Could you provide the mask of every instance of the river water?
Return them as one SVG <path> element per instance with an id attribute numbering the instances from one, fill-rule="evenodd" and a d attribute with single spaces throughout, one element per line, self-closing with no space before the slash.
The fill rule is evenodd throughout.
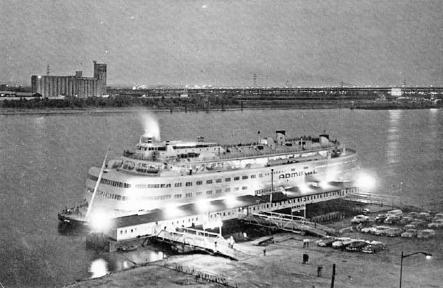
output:
<path id="1" fill-rule="evenodd" d="M 1 180 L 0 217 L 0 283 L 6 287 L 57 287 L 96 275 L 100 269 L 115 271 L 130 266 L 134 262 L 163 258 L 162 252 L 150 250 L 130 254 L 120 253 L 112 255 L 85 249 L 85 235 L 81 233 L 61 233 L 58 229 L 57 211 L 82 201 L 86 174 L 90 165 L 100 166 L 107 149 L 111 147 L 110 157 L 119 155 L 124 149 L 132 148 L 146 129 L 154 131 L 152 117 L 157 118 L 162 139 L 167 140 L 177 139 L 196 140 L 198 136 L 222 143 L 250 142 L 256 140 L 258 131 L 264 136 L 274 136 L 276 130 L 286 130 L 288 136 L 317 135 L 325 131 L 348 147 L 358 149 L 362 169 L 373 176 L 377 182 L 374 192 L 398 197 L 402 202 L 437 210 L 443 210 L 442 190 L 443 184 L 443 111 L 435 109 L 427 110 L 386 110 L 381 111 L 336 109 L 332 110 L 259 110 L 200 113 L 156 113 L 149 116 L 148 112 L 56 114 L 1 115 L 0 142 Z"/>

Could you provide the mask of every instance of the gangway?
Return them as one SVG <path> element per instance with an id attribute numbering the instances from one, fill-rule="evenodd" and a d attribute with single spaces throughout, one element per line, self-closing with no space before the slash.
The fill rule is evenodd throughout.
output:
<path id="1" fill-rule="evenodd" d="M 308 232 L 315 235 L 322 236 L 326 236 L 329 234 L 334 234 L 336 233 L 335 229 L 322 225 L 308 221 L 306 218 L 292 215 L 273 212 L 263 212 L 259 213 L 253 213 L 244 218 L 245 223 L 266 227 L 276 227 L 281 230 L 298 233 L 301 232 Z"/>
<path id="2" fill-rule="evenodd" d="M 155 238 L 158 241 L 171 244 L 180 252 L 186 252 L 198 250 L 205 251 L 211 253 L 215 253 L 223 255 L 235 260 L 238 260 L 241 252 L 233 248 L 233 245 L 219 234 L 191 228 L 181 228 L 176 231 L 161 230 Z"/>

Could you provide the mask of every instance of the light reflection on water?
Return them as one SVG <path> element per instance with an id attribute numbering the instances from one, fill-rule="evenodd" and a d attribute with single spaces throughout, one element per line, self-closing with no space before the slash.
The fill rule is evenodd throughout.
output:
<path id="1" fill-rule="evenodd" d="M 109 273 L 108 267 L 108 263 L 104 259 L 100 258 L 93 261 L 92 262 L 90 266 L 89 271 L 91 274 L 91 278 L 96 278 L 101 277 Z"/>
<path id="2" fill-rule="evenodd" d="M 398 156 L 399 143 L 400 139 L 399 130 L 401 124 L 401 120 L 402 110 L 389 110 L 389 127 L 387 137 L 387 156 L 386 154 L 388 164 L 392 164 L 396 163 L 400 160 Z"/>
<path id="3" fill-rule="evenodd" d="M 94 259 L 90 264 L 89 272 L 91 273 L 90 278 L 94 278 L 101 277 L 107 274 L 124 270 L 131 268 L 138 265 L 161 260 L 167 257 L 167 254 L 162 251 L 156 251 L 141 247 L 134 251 L 122 252 L 106 253 L 102 254 L 100 258 Z"/>

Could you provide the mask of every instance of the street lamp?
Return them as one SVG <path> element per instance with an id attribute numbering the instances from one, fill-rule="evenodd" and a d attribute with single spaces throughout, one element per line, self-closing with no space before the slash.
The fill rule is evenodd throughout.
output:
<path id="1" fill-rule="evenodd" d="M 426 259 L 432 259 L 432 254 L 425 252 L 416 252 L 409 254 L 404 254 L 404 253 L 402 250 L 401 257 L 401 261 L 400 274 L 400 278 L 399 287 L 401 288 L 402 286 L 402 274 L 403 260 L 404 258 L 418 254 L 422 254 L 425 255 Z"/>

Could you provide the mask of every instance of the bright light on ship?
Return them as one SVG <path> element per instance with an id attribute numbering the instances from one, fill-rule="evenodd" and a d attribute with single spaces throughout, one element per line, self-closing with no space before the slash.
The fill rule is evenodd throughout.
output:
<path id="1" fill-rule="evenodd" d="M 318 185 L 321 189 L 325 190 L 331 187 L 328 182 L 329 181 L 323 180 L 319 182 L 318 181 Z"/>
<path id="2" fill-rule="evenodd" d="M 139 114 L 139 115 L 144 131 L 144 135 L 142 136 L 149 137 L 153 137 L 155 140 L 160 141 L 160 127 L 157 119 L 154 115 L 147 112 L 143 112 Z"/>
<path id="3" fill-rule="evenodd" d="M 375 178 L 372 176 L 368 174 L 361 172 L 357 177 L 356 182 L 355 182 L 357 187 L 365 191 L 370 191 L 375 188 L 376 184 Z"/>
<path id="4" fill-rule="evenodd" d="M 196 210 L 200 213 L 204 213 L 209 212 L 210 208 L 210 205 L 211 199 L 202 199 L 195 202 L 195 204 Z"/>
<path id="5" fill-rule="evenodd" d="M 88 222 L 90 227 L 93 232 L 103 232 L 107 231 L 111 228 L 112 224 L 112 220 L 107 214 L 102 211 L 96 211 L 92 213 L 91 214 L 88 220 Z"/>
<path id="6" fill-rule="evenodd" d="M 313 189 L 310 189 L 307 183 L 304 182 L 297 185 L 297 186 L 299 190 L 302 193 L 300 194 L 305 194 L 313 191 L 311 190 Z"/>
<path id="7" fill-rule="evenodd" d="M 239 202 L 239 199 L 238 201 L 237 197 L 231 195 L 225 198 L 225 202 L 227 206 L 227 208 L 232 208 L 236 206 Z"/>
<path id="8" fill-rule="evenodd" d="M 182 213 L 181 209 L 176 205 L 178 204 L 174 204 L 170 203 L 172 204 L 166 204 L 164 207 L 163 212 L 166 217 L 179 217 Z"/>

